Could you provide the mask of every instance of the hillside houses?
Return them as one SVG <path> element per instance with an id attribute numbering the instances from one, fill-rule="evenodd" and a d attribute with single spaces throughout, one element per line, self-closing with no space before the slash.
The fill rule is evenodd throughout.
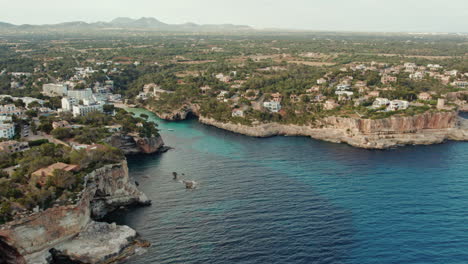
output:
<path id="1" fill-rule="evenodd" d="M 388 84 L 392 83 L 397 82 L 397 77 L 385 74 L 381 77 L 381 83 L 384 84 Z"/>

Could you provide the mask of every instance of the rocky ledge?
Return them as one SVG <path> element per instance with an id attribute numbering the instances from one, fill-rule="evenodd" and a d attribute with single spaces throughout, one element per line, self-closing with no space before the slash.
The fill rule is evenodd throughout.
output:
<path id="1" fill-rule="evenodd" d="M 187 119 L 187 117 L 191 114 L 198 116 L 199 114 L 199 106 L 195 104 L 184 104 L 183 106 L 177 109 L 170 112 L 163 112 L 156 110 L 158 109 L 153 109 L 149 108 L 148 110 L 153 112 L 160 118 L 169 121 L 178 121 Z"/>
<path id="2" fill-rule="evenodd" d="M 346 143 L 352 146 L 369 149 L 384 149 L 406 145 L 425 145 L 441 143 L 448 140 L 468 141 L 468 120 L 459 117 L 458 112 L 425 112 L 427 113 L 409 117 L 392 117 L 378 120 L 334 117 L 327 117 L 313 125 L 307 126 L 273 123 L 267 123 L 250 126 L 238 124 L 220 122 L 210 118 L 200 116 L 199 120 L 201 123 L 213 126 L 233 132 L 256 137 L 268 137 L 280 135 L 291 136 L 309 136 L 315 139 L 338 143 Z"/>
<path id="3" fill-rule="evenodd" d="M 1 263 L 14 264 L 32 263 L 36 264 L 47 263 L 53 263 L 58 258 L 66 258 L 74 262 L 95 264 L 104 263 L 111 263 L 133 254 L 142 246 L 147 246 L 147 243 L 140 243 L 136 232 L 129 227 L 103 223 L 98 223 L 93 221 L 122 206 L 137 204 L 146 205 L 150 203 L 146 196 L 141 192 L 137 188 L 129 178 L 126 160 L 118 164 L 104 166 L 85 176 L 85 187 L 79 196 L 78 202 L 74 204 L 65 206 L 58 206 L 29 215 L 0 226 L 0 255 Z"/>
<path id="4" fill-rule="evenodd" d="M 119 226 L 115 224 L 99 223 L 93 221 L 74 239 L 61 244 L 52 251 L 52 258 L 55 259 L 69 260 L 73 262 L 84 263 L 102 263 L 103 259 L 107 263 L 121 261 L 138 252 L 141 248 L 146 246 L 147 242 L 139 240 L 136 231 L 127 226 Z"/>
<path id="5" fill-rule="evenodd" d="M 159 152 L 164 149 L 164 142 L 160 136 L 156 137 L 147 138 L 145 137 L 141 137 L 137 135 L 132 135 L 116 134 L 104 140 L 109 144 L 113 146 L 122 150 L 125 155 L 144 154 L 151 154 Z"/>

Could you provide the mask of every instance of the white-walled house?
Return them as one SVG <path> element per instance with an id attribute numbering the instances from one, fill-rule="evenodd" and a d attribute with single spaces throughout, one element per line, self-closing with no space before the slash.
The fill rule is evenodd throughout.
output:
<path id="1" fill-rule="evenodd" d="M 390 104 L 387 108 L 387 111 L 391 111 L 404 110 L 408 108 L 409 107 L 409 103 L 408 101 L 400 100 L 393 100 L 389 102 L 391 103 Z"/>
<path id="2" fill-rule="evenodd" d="M 351 89 L 351 86 L 348 84 L 341 84 L 336 87 L 336 91 L 346 91 Z"/>
<path id="3" fill-rule="evenodd" d="M 386 98 L 376 98 L 372 106 L 374 108 L 379 108 L 384 106 L 388 106 L 390 104 L 390 100 L 389 100 Z"/>
<path id="4" fill-rule="evenodd" d="M 267 108 L 270 112 L 274 112 L 276 113 L 280 111 L 281 109 L 281 104 L 279 102 L 273 101 L 269 101 L 271 102 L 264 102 L 263 105 L 266 109 Z"/>
<path id="5" fill-rule="evenodd" d="M 240 109 L 234 109 L 232 112 L 232 117 L 244 117 L 244 111 Z"/>

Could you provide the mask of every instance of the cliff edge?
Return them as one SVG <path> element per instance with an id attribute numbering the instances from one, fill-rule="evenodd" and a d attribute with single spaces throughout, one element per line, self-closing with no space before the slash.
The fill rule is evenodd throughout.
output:
<path id="1" fill-rule="evenodd" d="M 40 263 L 50 263 L 55 256 L 65 257 L 72 261 L 83 263 L 108 263 L 134 253 L 137 249 L 139 244 L 137 240 L 138 236 L 134 230 L 126 226 L 118 226 L 114 224 L 98 223 L 92 220 L 100 218 L 109 212 L 123 206 L 134 204 L 149 204 L 150 200 L 130 181 L 126 160 L 118 164 L 108 165 L 93 171 L 85 177 L 85 186 L 79 196 L 78 202 L 72 205 L 55 207 L 29 215 L 18 220 L 12 221 L 0 226 L 0 256 L 7 264 Z M 93 251 L 83 250 L 94 244 Z"/>
<path id="2" fill-rule="evenodd" d="M 133 135 L 115 134 L 104 141 L 114 147 L 121 149 L 125 155 L 144 154 L 152 154 L 161 151 L 164 146 L 164 142 L 161 136 L 148 138 L 146 137 L 141 137 L 137 135 Z"/>
<path id="3" fill-rule="evenodd" d="M 447 140 L 451 140 L 468 141 L 468 121 L 458 116 L 458 112 L 427 112 L 422 114 L 408 117 L 402 116 L 395 116 L 383 119 L 365 119 L 338 117 L 327 117 L 317 122 L 313 125 L 303 126 L 289 124 L 267 123 L 250 126 L 238 124 L 220 122 L 210 118 L 200 116 L 199 121 L 204 124 L 213 126 L 233 132 L 256 137 L 268 137 L 280 135 L 293 136 L 309 136 L 315 139 L 338 143 L 346 143 L 352 146 L 369 149 L 385 149 L 398 146 L 409 145 L 425 145 L 441 143 Z"/>

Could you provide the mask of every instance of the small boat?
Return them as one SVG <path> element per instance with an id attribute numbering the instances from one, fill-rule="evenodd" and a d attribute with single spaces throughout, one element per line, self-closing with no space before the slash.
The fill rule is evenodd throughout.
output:
<path id="1" fill-rule="evenodd" d="M 172 131 L 171 132 L 175 130 L 173 129 L 168 129 L 168 131 Z"/>

